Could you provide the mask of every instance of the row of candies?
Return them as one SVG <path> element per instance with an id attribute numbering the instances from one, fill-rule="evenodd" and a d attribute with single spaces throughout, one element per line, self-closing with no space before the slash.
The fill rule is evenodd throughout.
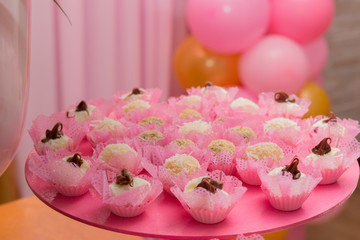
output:
<path id="1" fill-rule="evenodd" d="M 336 118 L 333 114 L 328 117 L 323 116 L 304 120 L 300 118 L 307 112 L 310 102 L 282 92 L 260 94 L 258 103 L 238 95 L 238 88 L 226 89 L 208 84 L 205 88 L 193 88 L 188 90 L 188 95 L 169 99 L 167 103 L 159 102 L 161 92 L 156 89 L 134 89 L 128 93 L 114 95 L 115 102 L 100 99 L 87 102 L 82 101 L 77 105 L 48 117 L 41 115 L 35 120 L 29 132 L 33 140 L 36 153 L 31 154 L 33 172 L 54 185 L 61 194 L 73 196 L 85 193 L 92 186 L 101 194 L 102 198 L 112 211 L 121 216 L 133 216 L 132 208 L 123 208 L 128 202 L 133 206 L 141 206 L 154 200 L 161 192 L 163 187 L 168 193 L 175 195 L 190 214 L 200 222 L 213 223 L 223 220 L 229 211 L 221 212 L 225 209 L 231 209 L 246 189 L 238 179 L 232 175 L 238 174 L 243 182 L 253 185 L 260 185 L 274 207 L 281 210 L 293 210 L 299 208 L 318 183 L 327 184 L 335 182 L 341 175 L 357 158 L 359 145 L 355 138 L 360 129 L 356 121 Z M 152 177 L 138 175 L 144 168 Z M 198 209 L 211 209 L 206 215 Z M 280 185 L 290 183 L 292 187 L 285 188 Z M 295 201 L 288 196 L 302 196 Z M 286 177 L 287 181 L 278 181 Z"/>

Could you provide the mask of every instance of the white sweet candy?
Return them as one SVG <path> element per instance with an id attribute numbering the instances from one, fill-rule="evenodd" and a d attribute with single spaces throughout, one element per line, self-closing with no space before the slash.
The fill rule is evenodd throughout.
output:
<path id="1" fill-rule="evenodd" d="M 183 97 L 180 101 L 179 99 L 179 103 L 183 104 L 190 108 L 194 108 L 197 109 L 201 107 L 201 105 L 202 97 L 197 95 L 191 95 Z"/>
<path id="2" fill-rule="evenodd" d="M 103 161 L 113 167 L 121 169 L 122 168 L 133 169 L 136 167 L 137 163 L 137 152 L 132 148 L 129 145 L 121 143 L 116 143 L 118 144 L 110 144 L 105 147 L 99 155 L 99 159 Z M 128 153 L 132 153 L 132 157 L 124 157 L 129 155 L 128 154 Z M 116 156 L 116 160 L 112 159 L 113 156 Z"/>
<path id="3" fill-rule="evenodd" d="M 269 131 L 281 129 L 287 128 L 291 127 L 298 131 L 300 131 L 300 128 L 295 121 L 291 120 L 287 118 L 279 117 L 280 118 L 276 118 L 266 121 L 264 124 L 264 129 L 265 133 Z"/>
<path id="4" fill-rule="evenodd" d="M 250 100 L 245 98 L 240 97 L 236 99 L 230 104 L 230 106 L 232 109 L 236 109 L 250 113 L 252 113 L 256 112 L 259 108 L 257 104 Z"/>
<path id="5" fill-rule="evenodd" d="M 178 175 L 182 173 L 191 173 L 196 171 L 200 169 L 200 165 L 198 161 L 198 160 L 191 156 L 186 154 L 175 154 L 175 155 L 165 160 L 164 166 L 170 173 L 174 175 Z"/>
<path id="6" fill-rule="evenodd" d="M 196 120 L 196 121 L 185 123 L 179 128 L 179 132 L 186 135 L 193 131 L 197 132 L 204 133 L 210 130 L 211 130 L 211 125 L 207 122 L 200 120 Z"/>
<path id="7" fill-rule="evenodd" d="M 59 138 L 55 139 L 50 139 L 44 143 L 41 141 L 39 141 L 38 146 L 40 147 L 47 146 L 54 150 L 54 151 L 58 151 L 58 150 L 63 148 L 67 148 L 69 145 L 70 138 L 68 136 L 64 135 Z M 41 139 L 45 139 L 46 138 L 44 134 L 41 138 Z"/>
<path id="8" fill-rule="evenodd" d="M 90 125 L 94 126 L 94 130 L 99 130 L 106 129 L 112 131 L 117 127 L 121 129 L 125 129 L 125 126 L 124 128 L 123 124 L 116 120 L 108 118 L 105 117 L 104 120 L 100 121 L 93 121 L 95 122 L 99 122 L 99 123 L 95 125 L 96 124 L 92 124 Z"/>
<path id="9" fill-rule="evenodd" d="M 275 160 L 273 161 L 278 161 L 283 158 L 284 154 L 282 150 L 277 144 L 270 142 L 263 142 L 248 146 L 245 155 L 246 158 L 250 157 L 251 158 L 255 160 L 261 160 L 267 158 L 272 158 Z"/>
<path id="10" fill-rule="evenodd" d="M 187 183 L 184 189 L 185 196 L 186 200 L 190 203 L 190 208 L 200 209 L 213 210 L 215 206 L 215 202 L 220 203 L 221 203 L 221 206 L 217 206 L 220 207 L 226 208 L 230 205 L 231 199 L 228 193 L 221 189 L 216 189 L 216 192 L 214 193 L 209 192 L 209 194 L 201 194 L 191 193 L 194 191 L 204 178 L 208 178 L 208 176 L 203 176 L 191 180 Z M 215 198 L 219 198 L 216 202 Z"/>
<path id="11" fill-rule="evenodd" d="M 335 169 L 339 167 L 342 163 L 343 154 L 342 154 L 340 149 L 332 147 L 331 146 L 331 151 L 323 155 L 319 155 L 314 153 L 313 152 L 308 155 L 305 159 L 306 162 L 312 164 L 316 164 L 318 163 L 320 168 L 323 169 Z"/>
<path id="12" fill-rule="evenodd" d="M 125 185 L 117 184 L 116 181 L 110 184 L 109 187 L 113 196 L 114 196 L 118 195 L 122 193 L 138 187 L 145 185 L 149 187 L 151 187 L 151 184 L 147 181 L 141 178 L 135 177 L 133 179 L 133 186 L 131 186 L 128 184 Z"/>
<path id="13" fill-rule="evenodd" d="M 331 125 L 327 124 L 329 123 L 324 119 L 317 121 L 313 126 L 314 129 L 319 128 L 330 128 L 330 133 L 335 136 L 342 137 L 345 135 L 346 128 L 344 126 L 337 122 L 331 122 Z"/>
<path id="14" fill-rule="evenodd" d="M 137 110 L 145 110 L 150 108 L 151 107 L 149 103 L 145 101 L 141 100 L 136 100 L 132 101 L 123 106 L 122 109 L 124 112 L 129 113 L 132 111 Z"/>
<path id="15" fill-rule="evenodd" d="M 87 110 L 77 111 L 74 109 L 69 110 L 69 114 L 67 115 L 71 116 L 69 117 L 74 116 L 76 121 L 80 123 L 81 123 L 90 118 L 91 118 L 92 114 L 93 111 L 96 107 L 92 105 L 87 105 Z"/>

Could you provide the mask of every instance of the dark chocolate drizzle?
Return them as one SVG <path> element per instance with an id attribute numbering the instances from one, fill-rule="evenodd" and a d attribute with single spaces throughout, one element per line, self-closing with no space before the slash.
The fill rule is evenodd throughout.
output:
<path id="1" fill-rule="evenodd" d="M 215 85 L 211 82 L 209 81 L 208 81 L 205 83 L 205 87 L 211 87 Z"/>
<path id="2" fill-rule="evenodd" d="M 87 111 L 88 108 L 86 102 L 82 100 L 77 106 L 75 110 L 77 112 L 83 111 Z"/>
<path id="3" fill-rule="evenodd" d="M 337 119 L 334 113 L 332 112 L 330 112 L 328 119 L 324 119 L 323 122 L 326 123 L 333 122 L 337 122 Z"/>
<path id="4" fill-rule="evenodd" d="M 288 94 L 282 91 L 281 91 L 274 93 L 274 100 L 279 103 L 284 103 L 288 102 L 295 103 L 295 99 L 294 98 L 290 98 Z"/>
<path id="5" fill-rule="evenodd" d="M 88 107 L 85 101 L 82 100 L 76 107 L 75 110 L 75 112 L 86 111 L 89 115 L 88 108 Z M 69 111 L 66 112 L 66 117 L 69 118 L 71 118 L 75 116 L 70 116 L 69 113 Z"/>
<path id="6" fill-rule="evenodd" d="M 45 138 L 40 141 L 43 143 L 45 143 L 52 139 L 57 139 L 62 137 L 63 135 L 63 131 L 62 133 L 63 126 L 61 122 L 57 122 L 59 123 L 56 123 L 52 129 L 52 130 L 47 129 L 45 134 Z"/>
<path id="7" fill-rule="evenodd" d="M 120 173 L 117 174 L 116 179 L 116 183 L 120 185 L 130 185 L 132 188 L 134 185 L 133 178 L 129 170 L 125 168 L 123 169 L 122 169 Z"/>
<path id="8" fill-rule="evenodd" d="M 131 95 L 139 95 L 143 93 L 143 91 L 142 91 L 138 88 L 133 88 L 132 93 L 131 91 Z"/>
<path id="9" fill-rule="evenodd" d="M 298 169 L 297 167 L 299 163 L 299 159 L 296 157 L 292 160 L 291 164 L 287 165 L 282 169 L 283 173 L 282 173 L 284 176 L 285 172 L 285 171 L 291 173 L 293 177 L 293 180 L 296 180 L 300 178 L 301 177 L 301 173 Z"/>
<path id="10" fill-rule="evenodd" d="M 218 189 L 222 189 L 223 187 L 223 183 L 217 180 L 213 179 L 209 177 L 206 177 L 201 180 L 201 181 L 197 186 L 196 188 L 200 187 L 205 189 L 212 193 L 216 193 L 217 188 Z"/>
<path id="11" fill-rule="evenodd" d="M 312 150 L 313 153 L 321 156 L 326 154 L 330 152 L 331 150 L 331 146 L 329 145 L 332 141 L 332 139 L 328 137 L 326 138 L 324 138 L 319 144 L 315 146 Z M 327 141 L 330 140 L 329 142 Z"/>
<path id="12" fill-rule="evenodd" d="M 81 166 L 83 163 L 83 159 L 82 159 L 80 154 L 79 153 L 75 153 L 73 156 L 68 158 L 67 161 L 68 162 L 72 163 L 75 167 L 76 164 L 78 167 L 82 167 Z"/>

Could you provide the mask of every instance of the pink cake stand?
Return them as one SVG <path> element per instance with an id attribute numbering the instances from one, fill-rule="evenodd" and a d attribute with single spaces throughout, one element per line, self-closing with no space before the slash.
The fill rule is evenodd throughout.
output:
<path id="1" fill-rule="evenodd" d="M 235 237 L 239 234 L 245 234 L 266 233 L 294 227 L 308 222 L 324 215 L 345 202 L 351 195 L 356 187 L 359 176 L 359 167 L 357 161 L 344 173 L 336 183 L 329 185 L 323 185 L 317 186 L 310 196 L 299 210 L 288 212 L 280 211 L 272 208 L 259 187 L 247 186 L 248 190 L 223 222 L 211 225 L 203 224 L 195 221 L 182 207 L 176 199 L 164 193 L 141 215 L 133 218 L 122 218 L 112 214 L 107 215 L 101 200 L 96 195 L 89 192 L 79 197 L 66 197 L 59 194 L 55 195 L 51 186 L 33 174 L 28 167 L 29 157 L 25 167 L 25 176 L 29 186 L 37 197 L 53 209 L 69 217 L 86 224 L 109 230 L 132 235 L 170 239 L 205 239 L 216 238 L 225 239 Z"/>

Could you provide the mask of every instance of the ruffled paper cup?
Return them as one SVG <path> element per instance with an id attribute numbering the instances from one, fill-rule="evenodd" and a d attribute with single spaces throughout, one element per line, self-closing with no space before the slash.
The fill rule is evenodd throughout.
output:
<path id="1" fill-rule="evenodd" d="M 348 119 L 343 119 L 337 118 L 336 122 L 329 122 L 321 127 L 316 127 L 313 125 L 319 121 L 327 119 L 329 117 L 322 116 L 318 116 L 310 120 L 312 127 L 312 131 L 310 132 L 310 136 L 316 138 L 320 138 L 331 137 L 333 141 L 332 142 L 333 146 L 336 147 L 343 145 L 346 145 L 353 141 L 358 134 L 360 133 L 360 129 L 359 122 L 354 120 Z"/>
<path id="2" fill-rule="evenodd" d="M 234 153 L 232 154 L 226 150 L 222 150 L 222 151 L 215 155 L 210 155 L 212 156 L 212 160 L 209 165 L 208 169 L 209 171 L 220 170 L 224 172 L 225 174 L 230 175 L 234 174 L 234 173 L 236 169 L 236 164 L 235 160 L 237 156 L 241 156 L 243 152 L 244 148 L 245 147 L 236 147 Z"/>
<path id="3" fill-rule="evenodd" d="M 230 176 L 225 175 L 222 171 L 215 171 L 210 173 L 208 171 L 208 176 L 214 179 L 216 179 L 224 183 L 223 191 L 219 190 L 214 194 L 202 188 L 195 188 L 193 191 L 185 193 L 183 191 L 179 186 L 173 186 L 171 189 L 172 192 L 179 201 L 184 208 L 196 221 L 207 224 L 214 224 L 223 221 L 227 216 L 240 198 L 242 197 L 246 190 L 246 188 L 242 186 L 242 183 L 236 177 Z"/>
<path id="4" fill-rule="evenodd" d="M 318 144 L 312 144 L 307 147 L 307 151 L 301 152 L 299 153 L 303 156 L 308 156 L 310 157 L 305 157 L 304 162 L 305 164 L 317 169 L 321 171 L 322 179 L 319 184 L 331 184 L 336 182 L 341 176 L 352 164 L 358 158 L 360 150 L 360 146 L 359 142 L 354 138 L 353 141 L 348 143 L 346 146 L 342 145 L 338 146 L 340 151 L 337 155 L 333 156 L 324 156 L 319 158 L 314 161 L 309 155 L 313 147 Z M 303 153 L 306 152 L 307 154 Z"/>
<path id="5" fill-rule="evenodd" d="M 187 91 L 188 95 L 197 95 L 202 96 L 203 100 L 208 99 L 215 104 L 220 104 L 224 102 L 231 102 L 237 94 L 238 90 L 236 87 L 225 88 L 217 86 L 211 86 L 207 87 L 198 87 L 188 88 Z"/>
<path id="6" fill-rule="evenodd" d="M 40 115 L 34 120 L 30 129 L 29 132 L 34 144 L 34 147 L 38 154 L 43 155 L 47 151 L 53 151 L 55 152 L 61 149 L 65 149 L 69 151 L 74 151 L 78 147 L 80 143 L 84 138 L 86 134 L 86 128 L 80 127 L 78 125 L 74 119 L 68 119 L 61 113 L 55 113 L 50 116 Z M 64 135 L 68 137 L 68 139 L 65 145 L 61 144 L 61 146 L 57 146 L 54 148 L 41 142 L 41 139 L 44 137 L 47 130 L 51 130 L 58 122 L 61 122 L 63 126 L 62 131 Z"/>
<path id="7" fill-rule="evenodd" d="M 87 115 L 86 119 L 82 116 L 83 117 L 78 117 L 74 115 L 74 112 L 78 104 L 71 105 L 62 113 L 68 118 L 74 118 L 79 125 L 81 126 L 85 126 L 90 124 L 90 121 L 97 120 L 102 120 L 103 118 L 108 116 L 111 111 L 114 107 L 115 102 L 110 100 L 106 100 L 103 98 L 98 98 L 100 99 L 95 99 L 88 101 L 86 101 L 87 107 L 91 106 L 95 107 L 91 110 L 91 114 L 89 114 L 89 112 L 84 111 Z"/>
<path id="8" fill-rule="evenodd" d="M 86 135 L 87 139 L 94 148 L 97 144 L 104 143 L 111 140 L 112 139 L 121 139 L 127 136 L 127 130 L 131 124 L 123 120 L 116 120 L 121 124 L 114 126 L 114 127 L 113 131 L 107 128 L 100 129 L 96 129 L 96 126 L 101 123 L 101 120 L 95 120 L 90 123 L 89 131 L 88 131 Z"/>
<path id="9" fill-rule="evenodd" d="M 56 191 L 65 196 L 79 196 L 84 194 L 88 191 L 91 186 L 91 179 L 95 172 L 96 166 L 92 161 L 90 157 L 82 156 L 82 158 L 88 162 L 90 166 L 85 173 L 81 171 L 79 167 L 78 167 L 61 159 L 74 154 L 66 151 L 62 151 L 59 153 L 55 153 L 50 152 L 45 156 L 40 156 L 35 153 L 31 153 L 29 157 L 29 169 L 36 175 L 53 186 Z"/>
<path id="10" fill-rule="evenodd" d="M 275 208 L 282 211 L 293 211 L 299 209 L 310 195 L 312 191 L 322 179 L 321 174 L 319 171 L 310 167 L 302 166 L 299 170 L 304 176 L 294 181 L 291 173 L 285 172 L 281 174 L 273 176 L 268 175 L 269 170 L 261 169 L 259 171 L 259 176 L 261 180 L 261 188 L 265 194 L 271 205 Z"/>
<path id="11" fill-rule="evenodd" d="M 298 98 L 296 95 L 292 94 L 288 97 L 295 99 L 295 103 L 279 103 L 275 101 L 274 97 L 275 93 L 273 92 L 266 92 L 268 93 L 263 93 L 259 94 L 259 106 L 264 112 L 265 115 L 273 117 L 299 118 L 297 119 L 299 119 L 303 117 L 308 110 L 309 107 L 311 102 L 309 100 L 305 99 Z"/>
<path id="12" fill-rule="evenodd" d="M 110 172 L 106 173 L 105 171 L 97 171 L 97 172 L 92 181 L 92 185 L 99 194 L 105 206 L 113 213 L 118 216 L 123 217 L 134 217 L 139 215 L 144 212 L 149 205 L 161 194 L 162 190 L 162 185 L 160 181 L 151 177 L 143 175 L 135 176 L 145 180 L 149 182 L 150 186 L 146 185 L 140 186 L 124 192 L 114 196 L 111 193 L 109 186 L 110 183 L 116 180 L 108 176 Z"/>
<path id="13" fill-rule="evenodd" d="M 170 190 L 171 186 L 177 185 L 183 187 L 192 179 L 206 175 L 206 174 L 209 164 L 208 160 L 203 159 L 205 160 L 199 159 L 201 160 L 197 159 L 198 160 L 200 164 L 200 168 L 199 169 L 192 172 L 186 173 L 188 172 L 183 172 L 175 175 L 171 173 L 168 169 L 161 165 L 156 165 L 151 162 L 146 160 L 142 162 L 142 164 L 145 170 L 150 173 L 151 176 L 158 179 L 162 182 L 164 190 L 171 195 L 173 194 Z"/>
<path id="14" fill-rule="evenodd" d="M 96 146 L 93 156 L 93 160 L 97 165 L 99 169 L 108 170 L 118 172 L 125 168 L 129 170 L 131 173 L 136 175 L 140 173 L 143 169 L 141 162 L 142 162 L 144 158 L 140 149 L 139 150 L 133 140 L 127 139 L 114 139 L 105 143 L 101 143 Z M 104 148 L 110 144 L 126 144 L 128 145 L 137 152 L 130 151 L 121 154 L 117 153 L 113 154 L 107 161 L 100 159 L 100 155 Z"/>
<path id="15" fill-rule="evenodd" d="M 258 169 L 269 165 L 273 166 L 273 160 L 269 158 L 270 159 L 260 160 L 255 160 L 251 158 L 247 159 L 238 158 L 237 160 L 236 158 L 236 169 L 238 174 L 243 182 L 250 185 L 259 186 L 261 185 L 261 181 L 258 175 Z"/>

